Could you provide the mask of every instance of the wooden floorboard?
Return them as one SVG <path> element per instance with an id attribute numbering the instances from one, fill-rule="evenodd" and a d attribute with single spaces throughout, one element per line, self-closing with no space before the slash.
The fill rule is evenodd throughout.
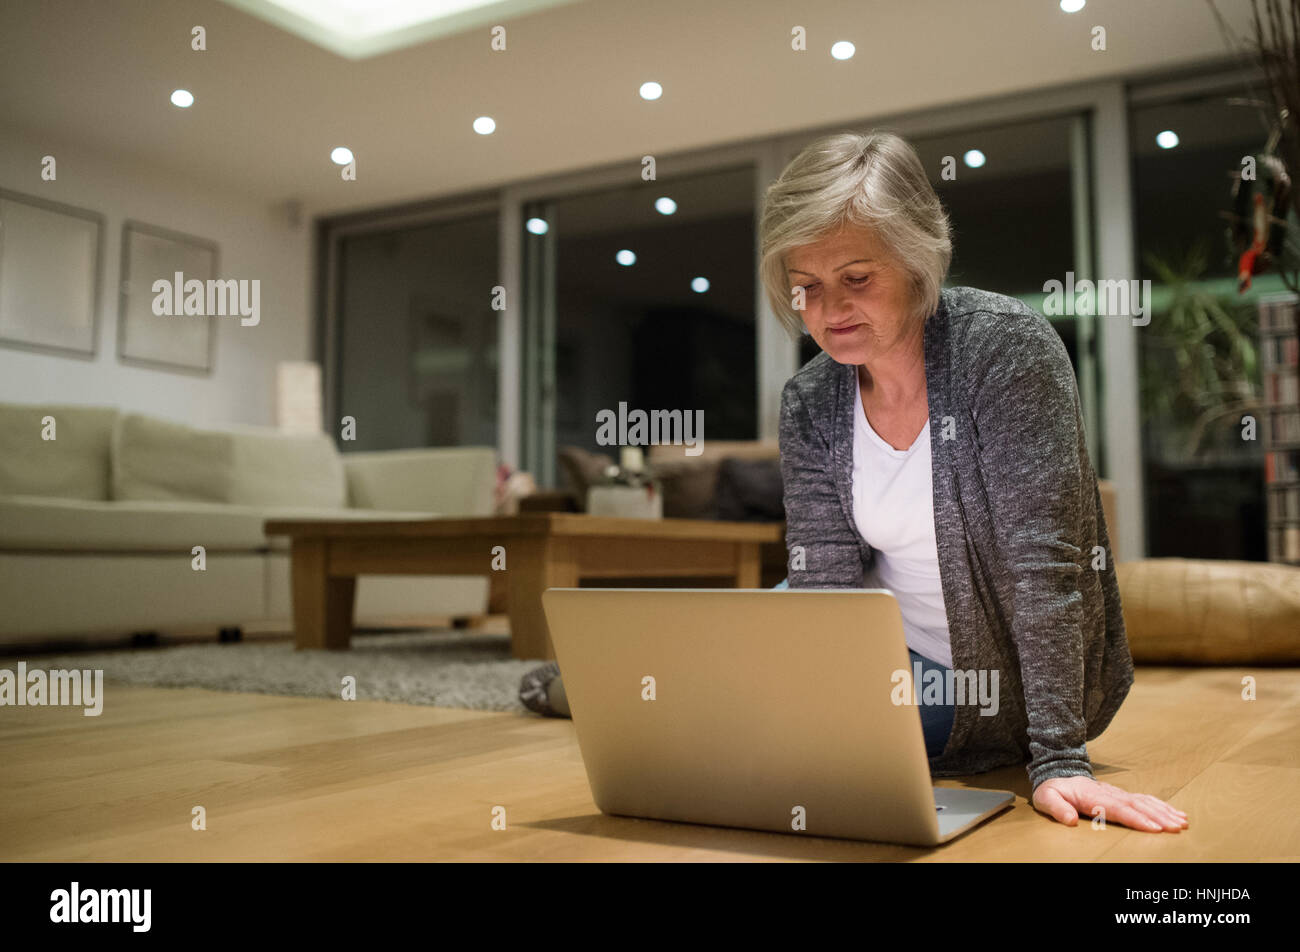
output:
<path id="1" fill-rule="evenodd" d="M 1113 825 L 1064 827 L 1032 810 L 1022 767 L 944 783 L 1016 790 L 1016 807 L 965 836 L 935 850 L 601 816 L 593 804 L 570 721 L 376 702 L 312 699 L 107 684 L 103 715 L 85 718 L 79 708 L 0 707 L 0 861 L 462 860 L 489 861 L 774 861 L 791 860 L 1062 861 L 1300 860 L 1300 669 L 1140 668 L 1133 691 L 1108 731 L 1088 746 L 1100 779 L 1167 799 L 1190 815 L 1190 829 L 1178 834 L 1144 834 Z M 1258 700 L 1242 700 L 1241 678 L 1256 677 Z M 207 830 L 190 829 L 193 807 L 206 808 Z M 507 829 L 491 829 L 492 809 L 505 806 Z"/>

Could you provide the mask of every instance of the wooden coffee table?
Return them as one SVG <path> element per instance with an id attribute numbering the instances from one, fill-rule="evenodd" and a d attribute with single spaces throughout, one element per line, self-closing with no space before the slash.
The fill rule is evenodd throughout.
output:
<path id="1" fill-rule="evenodd" d="M 783 539 L 781 524 L 726 522 L 683 519 L 621 519 L 566 513 L 528 513 L 515 516 L 388 521 L 324 520 L 268 520 L 266 534 L 290 536 L 295 643 L 298 648 L 349 649 L 356 576 L 392 574 L 487 575 L 491 582 L 490 609 L 508 608 L 513 655 L 518 658 L 554 658 L 540 596 L 549 587 L 578 587 L 583 580 L 713 578 L 742 589 L 760 587 L 760 545 Z M 505 570 L 492 568 L 500 545 L 504 550 Z"/>

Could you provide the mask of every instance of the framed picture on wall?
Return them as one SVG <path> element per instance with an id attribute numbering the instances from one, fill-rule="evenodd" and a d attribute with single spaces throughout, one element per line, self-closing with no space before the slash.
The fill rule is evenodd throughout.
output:
<path id="1" fill-rule="evenodd" d="M 0 345 L 92 359 L 97 351 L 97 317 L 102 268 L 104 216 L 84 209 L 0 189 Z"/>
<path id="2" fill-rule="evenodd" d="M 206 311 L 206 293 L 204 313 L 186 313 L 186 285 L 196 280 L 204 287 L 218 275 L 218 248 L 214 242 L 133 221 L 125 222 L 122 235 L 120 303 L 118 325 L 118 356 L 120 362 L 206 375 L 213 370 L 217 318 Z M 160 289 L 155 289 L 156 282 L 166 282 Z"/>

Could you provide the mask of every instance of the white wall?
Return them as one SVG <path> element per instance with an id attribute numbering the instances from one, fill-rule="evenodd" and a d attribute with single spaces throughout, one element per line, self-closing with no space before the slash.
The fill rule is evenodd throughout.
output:
<path id="1" fill-rule="evenodd" d="M 273 423 L 274 374 L 277 361 L 310 358 L 310 224 L 290 225 L 286 216 L 267 204 L 227 191 L 217 192 L 76 143 L 59 142 L 21 130 L 0 126 L 0 188 L 82 207 L 106 217 L 98 312 L 97 353 L 94 360 L 25 351 L 0 345 L 0 402 L 51 402 L 114 406 L 193 423 Z M 117 359 L 117 322 L 121 235 L 124 219 L 132 219 L 212 240 L 218 244 L 221 277 L 261 280 L 260 321 L 256 326 L 242 326 L 238 317 L 219 317 L 212 373 L 205 376 L 125 365 Z M 41 159 L 48 154 L 57 160 L 57 181 L 41 180 Z"/>

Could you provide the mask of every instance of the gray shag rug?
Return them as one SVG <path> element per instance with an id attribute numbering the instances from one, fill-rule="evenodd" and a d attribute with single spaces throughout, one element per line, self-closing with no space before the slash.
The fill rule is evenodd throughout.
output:
<path id="1" fill-rule="evenodd" d="M 330 698 L 341 697 L 344 676 L 354 676 L 357 700 L 376 700 L 488 711 L 527 712 L 518 695 L 522 676 L 545 662 L 511 658 L 509 635 L 427 630 L 409 633 L 354 636 L 350 652 L 296 651 L 289 640 L 212 643 L 36 655 L 25 658 L 30 669 L 103 669 L 105 681 L 163 687 L 195 687 L 223 691 Z"/>

